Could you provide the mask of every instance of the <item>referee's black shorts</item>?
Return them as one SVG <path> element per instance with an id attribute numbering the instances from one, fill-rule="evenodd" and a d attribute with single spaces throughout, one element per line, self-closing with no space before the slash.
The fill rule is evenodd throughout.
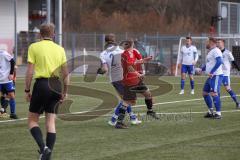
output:
<path id="1" fill-rule="evenodd" d="M 38 78 L 40 79 L 36 79 L 36 81 L 33 87 L 33 90 L 29 108 L 29 111 L 35 113 L 42 114 L 43 112 L 50 113 L 56 113 L 59 103 L 60 98 L 61 100 L 61 83 L 58 78 Z"/>

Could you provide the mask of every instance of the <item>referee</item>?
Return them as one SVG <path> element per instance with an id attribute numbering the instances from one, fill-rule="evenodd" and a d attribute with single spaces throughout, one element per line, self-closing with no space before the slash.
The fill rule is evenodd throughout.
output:
<path id="1" fill-rule="evenodd" d="M 40 27 L 40 31 L 41 41 L 31 44 L 28 49 L 28 64 L 26 73 L 25 86 L 26 100 L 30 102 L 28 118 L 28 126 L 31 134 L 39 147 L 40 158 L 38 159 L 45 160 L 49 160 L 55 143 L 56 138 L 55 119 L 55 109 L 61 101 L 65 98 L 67 91 L 68 77 L 68 73 L 66 63 L 66 57 L 64 49 L 60 46 L 53 42 L 55 26 L 51 23 L 52 24 L 42 24 Z M 42 133 L 39 127 L 39 117 L 44 111 L 45 113 L 46 139 L 46 143 L 44 142 Z M 35 82 L 32 93 L 32 95 L 30 91 L 33 74 L 34 73 Z M 60 72 L 62 76 L 64 84 L 63 90 L 62 92 L 60 79 Z"/>

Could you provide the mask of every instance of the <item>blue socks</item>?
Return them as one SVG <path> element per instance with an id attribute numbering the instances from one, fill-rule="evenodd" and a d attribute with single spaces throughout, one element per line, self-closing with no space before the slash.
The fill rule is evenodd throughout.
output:
<path id="1" fill-rule="evenodd" d="M 111 120 L 113 123 L 116 122 L 120 113 L 119 114 L 119 109 L 120 109 L 122 105 L 122 100 L 116 107 L 114 113 L 111 118 Z M 132 107 L 129 105 L 127 108 L 127 112 L 130 116 L 130 120 L 134 120 L 138 117 L 132 112 Z"/>
<path id="2" fill-rule="evenodd" d="M 130 104 L 127 108 L 127 112 L 130 116 L 130 120 L 135 120 L 137 118 L 135 114 L 132 112 L 132 108 Z"/>
<path id="3" fill-rule="evenodd" d="M 185 80 L 181 79 L 181 90 L 185 89 L 184 88 L 185 82 Z"/>
<path id="4" fill-rule="evenodd" d="M 181 90 L 184 90 L 185 82 L 185 80 L 183 79 L 181 79 Z M 194 89 L 194 80 L 190 80 L 191 89 Z"/>
<path id="5" fill-rule="evenodd" d="M 204 96 L 203 96 L 206 104 L 208 107 L 208 109 L 212 109 L 213 108 L 212 105 L 212 100 L 210 96 L 211 95 L 206 95 Z"/>
<path id="6" fill-rule="evenodd" d="M 116 107 L 114 113 L 111 118 L 112 123 L 113 122 L 117 122 L 116 121 L 119 115 L 119 110 L 122 105 L 122 101 L 120 101 L 118 105 Z"/>
<path id="7" fill-rule="evenodd" d="M 190 80 L 191 89 L 193 90 L 194 88 L 194 80 Z"/>
<path id="8" fill-rule="evenodd" d="M 213 96 L 212 99 L 213 97 L 213 102 L 215 106 L 216 110 L 216 112 L 221 112 L 221 105 L 220 96 Z"/>
<path id="9" fill-rule="evenodd" d="M 11 114 L 15 114 L 16 112 L 16 108 L 15 99 L 12 99 L 12 97 L 9 101 L 10 106 L 10 110 Z"/>
<path id="10" fill-rule="evenodd" d="M 233 100 L 236 104 L 240 104 L 239 103 L 237 99 L 236 94 L 230 89 L 231 90 L 227 90 L 227 91 Z"/>

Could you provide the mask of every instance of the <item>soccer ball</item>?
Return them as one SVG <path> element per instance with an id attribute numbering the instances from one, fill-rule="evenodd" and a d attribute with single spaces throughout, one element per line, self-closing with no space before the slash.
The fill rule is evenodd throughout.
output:
<path id="1" fill-rule="evenodd" d="M 195 75 L 201 75 L 202 73 L 202 69 L 200 68 L 195 68 Z"/>

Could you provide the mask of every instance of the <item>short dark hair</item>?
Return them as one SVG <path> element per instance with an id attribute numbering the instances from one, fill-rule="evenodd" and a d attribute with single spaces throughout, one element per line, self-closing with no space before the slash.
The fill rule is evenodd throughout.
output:
<path id="1" fill-rule="evenodd" d="M 54 36 L 55 26 L 53 23 L 44 23 L 46 24 L 41 24 L 40 29 L 40 34 L 42 37 L 46 37 L 51 38 Z"/>
<path id="2" fill-rule="evenodd" d="M 188 39 L 192 40 L 193 39 L 189 36 L 187 36 L 186 39 Z"/>
<path id="3" fill-rule="evenodd" d="M 131 38 L 129 39 L 128 39 L 122 42 L 123 44 L 124 49 L 127 49 L 133 46 L 134 42 L 135 41 Z"/>
<path id="4" fill-rule="evenodd" d="M 225 43 L 225 40 L 221 38 L 217 39 L 217 41 L 223 41 L 221 42 Z"/>
<path id="5" fill-rule="evenodd" d="M 111 33 L 105 36 L 105 42 L 108 43 L 115 43 L 116 39 L 116 38 L 115 34 Z"/>
<path id="6" fill-rule="evenodd" d="M 212 37 L 209 37 L 209 41 L 214 42 L 212 43 L 217 43 L 217 42 L 216 38 Z"/>

